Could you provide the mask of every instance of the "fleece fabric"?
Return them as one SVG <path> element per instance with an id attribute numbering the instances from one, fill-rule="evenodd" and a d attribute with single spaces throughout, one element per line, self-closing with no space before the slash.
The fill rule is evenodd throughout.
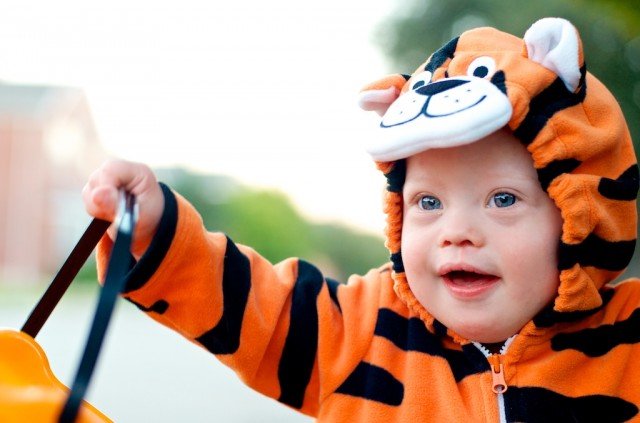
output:
<path id="1" fill-rule="evenodd" d="M 563 19 L 545 19 L 534 24 L 522 39 L 487 27 L 465 32 L 434 53 L 413 75 L 393 75 L 367 86 L 359 96 L 362 107 L 382 113 L 381 135 L 369 150 L 388 179 L 386 199 L 387 241 L 392 263 L 340 282 L 327 278 L 312 264 L 296 257 L 273 265 L 249 247 L 235 244 L 225 234 L 206 231 L 196 210 L 178 194 L 163 185 L 166 207 L 156 236 L 146 254 L 130 269 L 125 296 L 151 317 L 213 353 L 252 388 L 322 422 L 615 422 L 640 421 L 640 281 L 635 279 L 612 284 L 629 263 L 635 246 L 638 173 L 633 147 L 622 112 L 608 90 L 586 70 L 580 39 L 574 27 Z M 404 159 L 425 149 L 469 144 L 507 125 L 532 154 L 541 184 L 562 212 L 563 225 L 558 262 L 560 277 L 557 297 L 496 353 L 460 336 L 433 318 L 412 295 L 403 272 L 401 242 Z M 105 237 L 98 250 L 99 272 L 102 278 L 112 242 Z"/>

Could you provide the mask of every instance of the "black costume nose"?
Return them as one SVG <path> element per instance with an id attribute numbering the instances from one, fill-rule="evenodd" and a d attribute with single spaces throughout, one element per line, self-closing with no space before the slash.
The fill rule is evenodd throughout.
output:
<path id="1" fill-rule="evenodd" d="M 421 95 L 430 96 L 441 93 L 448 90 L 459 86 L 467 83 L 470 81 L 451 79 L 447 79 L 430 83 L 419 88 L 415 91 Z"/>

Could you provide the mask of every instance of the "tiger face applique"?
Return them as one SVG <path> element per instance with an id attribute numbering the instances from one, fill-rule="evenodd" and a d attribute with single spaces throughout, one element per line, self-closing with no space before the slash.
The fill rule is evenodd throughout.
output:
<path id="1" fill-rule="evenodd" d="M 366 110 L 375 110 L 384 115 L 380 125 L 383 130 L 380 139 L 373 142 L 368 149 L 375 161 L 397 160 L 431 148 L 453 147 L 476 141 L 509 124 L 513 128 L 521 119 L 531 101 L 547 83 L 560 77 L 569 93 L 578 89 L 583 74 L 579 37 L 571 24 L 561 19 L 541 20 L 528 29 L 523 40 L 488 28 L 474 30 L 452 40 L 435 53 L 406 81 L 396 76 L 385 78 L 365 88 L 360 95 L 360 106 Z"/>

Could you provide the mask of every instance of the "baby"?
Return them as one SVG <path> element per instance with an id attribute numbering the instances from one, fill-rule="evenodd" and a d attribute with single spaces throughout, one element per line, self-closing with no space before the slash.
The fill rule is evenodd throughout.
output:
<path id="1" fill-rule="evenodd" d="M 272 265 L 250 248 L 236 244 L 223 234 L 206 231 L 195 208 L 164 184 L 159 184 L 147 165 L 122 161 L 108 161 L 91 176 L 83 192 L 86 209 L 94 217 L 114 219 L 119 188 L 137 195 L 139 216 L 132 253 L 137 262 L 129 273 L 123 295 L 151 316 L 216 355 L 254 389 L 304 413 L 326 422 L 379 422 L 402 421 L 441 422 L 481 421 L 494 422 L 620 422 L 640 419 L 640 283 L 636 280 L 610 285 L 630 261 L 635 244 L 638 173 L 633 147 L 622 113 L 608 90 L 586 71 L 579 34 L 568 21 L 553 18 L 535 22 L 521 39 L 488 27 L 465 32 L 434 53 L 412 76 L 392 75 L 368 86 L 360 94 L 361 107 L 383 114 L 381 136 L 368 150 L 388 179 L 385 207 L 391 263 L 340 284 L 326 278 L 313 264 L 294 258 Z M 102 279 L 112 242 L 105 236 L 98 249 L 99 274 Z"/>

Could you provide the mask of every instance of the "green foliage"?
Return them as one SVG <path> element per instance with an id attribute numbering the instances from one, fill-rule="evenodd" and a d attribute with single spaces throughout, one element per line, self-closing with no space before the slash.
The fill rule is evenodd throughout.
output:
<path id="1" fill-rule="evenodd" d="M 572 0 L 561 2 L 554 0 L 541 0 L 526 2 L 506 0 L 460 0 L 436 1 L 415 0 L 402 3 L 402 7 L 386 22 L 381 25 L 376 36 L 378 43 L 395 64 L 393 72 L 412 73 L 434 51 L 450 39 L 469 28 L 488 25 L 521 36 L 532 23 L 541 17 L 556 16 L 567 18 L 578 28 L 583 42 L 588 69 L 602 81 L 613 93 L 623 109 L 633 138 L 638 148 L 640 140 L 640 92 L 640 12 L 636 0 Z"/>
<path id="2" fill-rule="evenodd" d="M 614 28 L 621 34 L 623 38 L 630 40 L 636 37 L 640 36 L 640 8 L 637 0 L 574 0 L 574 2 L 581 7 L 588 9 L 610 21 L 610 25 Z"/>
<path id="3" fill-rule="evenodd" d="M 326 275 L 344 281 L 350 275 L 355 273 L 362 274 L 371 268 L 381 266 L 388 258 L 388 253 L 384 245 L 382 237 L 358 232 L 344 225 L 313 223 L 301 216 L 287 197 L 278 191 L 252 189 L 241 185 L 231 178 L 219 176 L 193 174 L 180 169 L 167 169 L 158 171 L 159 178 L 167 183 L 193 204 L 200 213 L 206 226 L 210 230 L 224 232 L 237 243 L 249 245 L 269 260 L 275 263 L 289 257 L 299 257 L 318 265 Z"/>
<path id="4" fill-rule="evenodd" d="M 95 254 L 92 254 L 84 264 L 77 275 L 74 283 L 82 283 L 95 284 L 97 280 L 96 262 L 95 258 Z"/>

